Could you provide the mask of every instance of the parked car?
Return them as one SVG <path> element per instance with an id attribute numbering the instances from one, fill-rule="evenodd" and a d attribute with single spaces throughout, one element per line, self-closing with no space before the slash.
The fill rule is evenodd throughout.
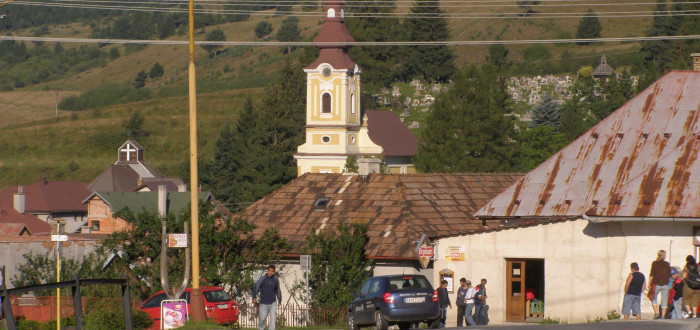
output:
<path id="1" fill-rule="evenodd" d="M 424 275 L 391 275 L 387 276 L 378 276 L 368 279 L 363 285 L 360 292 L 355 293 L 356 298 L 350 303 L 348 310 L 348 330 L 357 330 L 363 326 L 376 326 L 378 330 L 385 330 L 391 325 L 396 324 L 402 330 L 409 329 L 412 324 L 423 322 L 427 323 L 429 327 L 436 328 L 440 326 L 439 317 L 438 297 L 437 292 Z"/>
<path id="2" fill-rule="evenodd" d="M 200 287 L 204 297 L 204 301 L 206 317 L 220 324 L 231 324 L 238 321 L 239 313 L 237 305 L 222 288 L 213 286 Z M 160 310 L 162 301 L 168 299 L 163 290 L 155 294 L 145 301 L 139 308 L 148 314 L 153 321 L 152 329 L 160 329 L 161 317 Z M 187 288 L 180 298 L 187 301 L 187 308 L 189 311 L 190 305 L 190 294 L 191 288 Z"/>

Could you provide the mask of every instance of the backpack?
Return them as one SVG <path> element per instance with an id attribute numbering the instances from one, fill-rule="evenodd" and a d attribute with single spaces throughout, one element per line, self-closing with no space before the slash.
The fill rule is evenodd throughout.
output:
<path id="1" fill-rule="evenodd" d="M 695 270 L 687 269 L 687 276 L 685 280 L 689 288 L 695 290 L 700 290 L 700 275 L 698 272 L 697 267 Z"/>

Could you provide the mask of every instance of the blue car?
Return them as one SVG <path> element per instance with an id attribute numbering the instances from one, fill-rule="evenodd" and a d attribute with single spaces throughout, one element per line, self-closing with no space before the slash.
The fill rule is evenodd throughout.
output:
<path id="1" fill-rule="evenodd" d="M 363 285 L 360 292 L 355 293 L 356 298 L 351 302 L 348 308 L 348 330 L 357 330 L 363 326 L 376 326 L 378 330 L 385 330 L 391 325 L 397 324 L 400 330 L 408 329 L 413 325 L 425 322 L 432 328 L 438 328 L 440 324 L 437 292 L 424 275 L 389 275 L 369 278 Z"/>

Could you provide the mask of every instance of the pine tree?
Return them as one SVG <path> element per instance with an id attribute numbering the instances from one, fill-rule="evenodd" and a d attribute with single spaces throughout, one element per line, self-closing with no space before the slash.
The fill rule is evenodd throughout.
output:
<path id="1" fill-rule="evenodd" d="M 447 82 L 455 71 L 454 60 L 454 55 L 451 49 L 445 45 L 437 46 L 416 46 L 408 48 L 401 70 L 401 77 L 405 82 L 415 78 L 424 79 L 430 82 Z M 403 24 L 403 29 L 407 32 L 408 41 L 432 42 L 439 41 L 446 41 L 450 38 L 444 11 L 439 6 L 439 1 L 425 0 L 417 0 L 410 10 L 412 14 Z"/>
<path id="2" fill-rule="evenodd" d="M 397 18 L 389 17 L 374 17 L 378 15 L 389 16 L 395 11 L 394 3 L 378 0 L 348 3 L 346 10 L 362 18 L 352 17 L 346 18 L 346 25 L 350 34 L 358 42 L 368 41 L 377 42 L 402 40 L 403 33 Z M 369 95 L 394 81 L 405 49 L 394 46 L 360 46 L 349 49 L 349 55 L 363 71 L 362 78 L 362 95 Z"/>
<path id="3" fill-rule="evenodd" d="M 486 57 L 486 61 L 495 67 L 499 74 L 505 74 L 509 69 L 512 64 L 507 58 L 509 51 L 507 47 L 501 44 L 494 44 L 488 47 L 488 54 Z"/>
<path id="4" fill-rule="evenodd" d="M 156 62 L 151 68 L 149 72 L 149 77 L 153 79 L 161 77 L 164 75 L 164 69 L 162 65 L 160 63 Z"/>
<path id="5" fill-rule="evenodd" d="M 518 148 L 516 156 L 517 162 L 517 170 L 523 172 L 529 172 L 547 159 L 552 155 L 565 147 L 569 142 L 565 133 L 559 132 L 549 124 L 543 124 L 527 129 L 522 129 L 518 135 Z"/>
<path id="6" fill-rule="evenodd" d="M 515 122 L 512 114 L 510 98 L 503 85 L 499 80 L 496 70 L 490 65 L 480 67 L 470 66 L 458 72 L 453 79 L 453 84 L 447 92 L 438 95 L 431 107 L 432 111 L 426 120 L 426 124 L 414 163 L 422 172 L 465 172 L 479 171 L 492 172 L 513 170 L 515 146 Z"/>
<path id="7" fill-rule="evenodd" d="M 592 39 L 601 37 L 602 26 L 597 16 L 593 10 L 589 9 L 585 16 L 580 20 L 577 30 L 576 37 L 578 39 Z M 580 41 L 576 44 L 583 45 L 587 45 L 592 42 L 586 41 Z"/>
<path id="8" fill-rule="evenodd" d="M 542 104 L 534 108 L 532 112 L 532 120 L 530 123 L 530 128 L 534 128 L 544 124 L 549 125 L 556 130 L 560 125 L 561 116 L 562 112 L 562 107 L 550 96 L 546 96 Z"/>
<path id="9" fill-rule="evenodd" d="M 134 80 L 133 86 L 138 89 L 141 88 L 145 87 L 146 82 L 148 77 L 148 74 L 144 71 L 146 70 L 142 70 L 137 73 L 137 74 Z"/>

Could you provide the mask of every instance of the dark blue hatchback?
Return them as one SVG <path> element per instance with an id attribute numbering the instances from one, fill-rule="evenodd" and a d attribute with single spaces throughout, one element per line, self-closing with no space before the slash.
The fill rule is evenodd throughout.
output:
<path id="1" fill-rule="evenodd" d="M 362 326 L 376 326 L 378 330 L 385 330 L 391 325 L 396 324 L 401 329 L 408 329 L 414 324 L 425 322 L 432 328 L 437 328 L 439 324 L 439 309 L 437 299 L 437 291 L 433 289 L 428 280 L 422 275 L 389 275 L 372 277 L 365 282 L 360 292 L 355 293 L 356 298 L 352 301 L 348 309 L 348 324 L 349 330 L 357 330 Z"/>

